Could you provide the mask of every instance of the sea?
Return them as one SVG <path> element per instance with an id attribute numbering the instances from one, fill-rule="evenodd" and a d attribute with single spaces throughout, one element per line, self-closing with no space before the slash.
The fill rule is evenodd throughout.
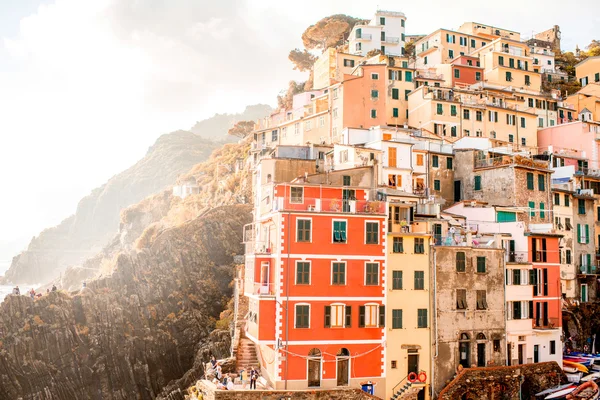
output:
<path id="1" fill-rule="evenodd" d="M 12 286 L 4 286 L 0 285 L 0 303 L 5 297 L 5 296 L 11 293 L 13 288 Z M 4 274 L 6 270 L 10 267 L 10 261 L 8 261 L 0 260 L 0 276 Z"/>

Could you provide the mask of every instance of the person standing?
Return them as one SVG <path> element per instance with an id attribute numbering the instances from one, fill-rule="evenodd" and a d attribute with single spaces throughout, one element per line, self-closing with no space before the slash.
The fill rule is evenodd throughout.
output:
<path id="1" fill-rule="evenodd" d="M 256 390 L 256 382 L 258 378 L 258 372 L 252 367 L 250 374 L 250 389 L 252 389 Z"/>

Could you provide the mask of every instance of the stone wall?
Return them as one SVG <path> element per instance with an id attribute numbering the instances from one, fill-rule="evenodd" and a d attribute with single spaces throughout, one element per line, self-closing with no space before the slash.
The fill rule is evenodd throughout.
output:
<path id="1" fill-rule="evenodd" d="M 566 378 L 556 361 L 542 363 L 505 367 L 471 368 L 463 370 L 439 395 L 438 400 L 453 400 L 457 399 L 480 400 L 505 399 L 509 400 L 530 399 L 537 393 L 566 382 Z"/>
<path id="2" fill-rule="evenodd" d="M 216 390 L 215 385 L 207 381 L 198 381 L 196 385 L 189 390 L 190 394 L 185 398 L 188 400 L 239 400 L 304 400 L 370 400 L 379 398 L 368 394 L 357 389 L 353 389 L 349 388 L 345 389 L 325 390 L 288 391 L 280 390 L 276 391 L 272 390 L 240 390 L 234 391 Z"/>

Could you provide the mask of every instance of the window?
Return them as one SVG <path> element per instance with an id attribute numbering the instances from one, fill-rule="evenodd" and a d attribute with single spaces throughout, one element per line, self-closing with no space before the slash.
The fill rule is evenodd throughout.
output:
<path id="1" fill-rule="evenodd" d="M 424 156 L 421 154 L 417 154 L 416 159 L 416 165 L 419 166 L 423 166 L 424 164 Z"/>
<path id="2" fill-rule="evenodd" d="M 394 108 L 392 109 L 393 113 L 393 118 L 398 118 L 399 116 L 399 110 L 398 108 Z"/>
<path id="3" fill-rule="evenodd" d="M 540 218 L 543 219 L 545 218 L 545 204 L 542 202 L 540 202 Z"/>
<path id="4" fill-rule="evenodd" d="M 565 254 L 565 263 L 567 264 L 571 264 L 571 251 L 570 249 L 566 249 Z"/>
<path id="5" fill-rule="evenodd" d="M 368 285 L 378 285 L 379 279 L 379 264 L 377 263 L 366 263 L 365 280 L 365 284 Z"/>
<path id="6" fill-rule="evenodd" d="M 438 103 L 437 106 L 437 110 L 436 110 L 438 115 L 442 115 L 443 113 L 443 105 L 440 103 Z"/>
<path id="7" fill-rule="evenodd" d="M 335 107 L 332 111 L 333 118 L 336 119 L 338 118 L 338 109 L 336 108 Z"/>
<path id="8" fill-rule="evenodd" d="M 418 315 L 417 328 L 427 328 L 428 324 L 427 311 L 427 309 L 418 309 Z"/>
<path id="9" fill-rule="evenodd" d="M 521 117 L 520 120 L 520 124 L 521 128 L 526 128 L 526 119 L 523 117 Z"/>
<path id="10" fill-rule="evenodd" d="M 550 347 L 549 354 L 553 355 L 556 354 L 556 342 L 555 340 L 551 340 L 550 343 Z M 597 73 L 596 75 L 598 75 Z"/>
<path id="11" fill-rule="evenodd" d="M 359 327 L 378 327 L 378 316 L 379 318 L 380 326 L 385 326 L 385 315 L 384 311 L 385 307 L 374 304 L 368 304 L 364 306 L 359 306 Z M 383 319 L 380 317 L 383 312 Z"/>
<path id="12" fill-rule="evenodd" d="M 476 121 L 482 121 L 482 117 L 483 115 L 482 111 L 476 111 Z"/>
<path id="13" fill-rule="evenodd" d="M 295 308 L 295 328 L 309 328 L 309 305 L 296 305 Z"/>
<path id="14" fill-rule="evenodd" d="M 272 132 L 272 136 L 271 140 L 272 142 L 276 142 L 278 139 L 278 132 L 277 130 L 273 130 Z"/>
<path id="15" fill-rule="evenodd" d="M 528 172 L 526 176 L 527 182 L 527 189 L 530 190 L 534 190 L 534 174 L 529 172 Z"/>
<path id="16" fill-rule="evenodd" d="M 515 60 L 511 58 L 509 58 L 509 66 L 510 68 L 514 68 L 515 66 Z"/>
<path id="17" fill-rule="evenodd" d="M 494 339 L 493 342 L 493 351 L 496 352 L 500 352 L 501 350 L 501 344 L 499 339 Z"/>
<path id="18" fill-rule="evenodd" d="M 405 90 L 405 100 L 408 100 L 409 95 L 411 92 L 411 90 Z M 408 109 L 407 112 L 408 114 Z M 408 118 L 408 115 L 407 116 Z"/>
<path id="19" fill-rule="evenodd" d="M 325 327 L 330 328 L 337 328 L 350 327 L 351 317 L 351 307 L 340 304 L 333 304 L 330 306 L 325 306 Z"/>
<path id="20" fill-rule="evenodd" d="M 545 191 L 545 176 L 541 174 L 538 174 L 538 190 L 541 191 Z"/>
<path id="21" fill-rule="evenodd" d="M 460 70 L 458 69 L 454 69 L 454 77 L 456 78 L 460 78 Z"/>
<path id="22" fill-rule="evenodd" d="M 513 143 L 514 141 L 514 136 L 511 134 L 510 133 L 508 138 L 510 143 Z"/>
<path id="23" fill-rule="evenodd" d="M 437 168 L 439 167 L 439 157 L 437 155 L 433 155 L 432 158 L 432 167 Z"/>
<path id="24" fill-rule="evenodd" d="M 310 242 L 311 240 L 311 223 L 312 221 L 308 219 L 298 219 L 297 222 L 297 242 Z"/>
<path id="25" fill-rule="evenodd" d="M 391 167 L 396 167 L 397 165 L 397 149 L 394 147 L 389 147 L 388 152 L 388 166 Z"/>
<path id="26" fill-rule="evenodd" d="M 405 71 L 405 81 L 408 82 L 412 82 L 412 71 Z"/>
<path id="27" fill-rule="evenodd" d="M 451 105 L 451 116 L 456 116 L 457 114 L 457 110 L 456 105 Z"/>
<path id="28" fill-rule="evenodd" d="M 371 118 L 373 119 L 377 118 L 377 110 L 373 109 L 371 111 Z"/>
<path id="29" fill-rule="evenodd" d="M 426 55 L 424 58 L 424 65 L 427 65 L 428 59 L 428 58 Z"/>
<path id="30" fill-rule="evenodd" d="M 477 81 L 481 81 L 481 72 L 475 72 L 475 80 Z"/>
<path id="31" fill-rule="evenodd" d="M 333 242 L 336 243 L 346 243 L 347 238 L 346 233 L 347 235 L 346 226 L 346 221 L 334 221 L 333 224 Z"/>
<path id="32" fill-rule="evenodd" d="M 401 237 L 394 237 L 393 240 L 393 253 L 402 253 L 404 252 L 403 245 L 403 238 Z"/>
<path id="33" fill-rule="evenodd" d="M 391 363 L 391 369 L 397 369 L 397 360 L 392 360 Z"/>
<path id="34" fill-rule="evenodd" d="M 346 278 L 346 263 L 344 262 L 333 262 L 332 265 L 332 279 L 331 281 L 333 285 L 345 285 L 346 283 L 345 276 Z"/>
<path id="35" fill-rule="evenodd" d="M 424 239 L 422 238 L 415 238 L 414 241 L 414 253 L 417 254 L 424 254 Z"/>
<path id="36" fill-rule="evenodd" d="M 436 191 L 440 191 L 441 189 L 441 187 L 440 180 L 434 180 L 434 190 Z"/>
<path id="37" fill-rule="evenodd" d="M 379 77 L 378 73 L 372 73 L 371 76 L 372 80 L 378 80 L 379 78 Z"/>
<path id="38" fill-rule="evenodd" d="M 377 222 L 366 222 L 366 244 L 378 244 L 379 242 L 379 223 Z"/>
<path id="39" fill-rule="evenodd" d="M 498 112 L 496 111 L 488 111 L 488 115 L 490 123 L 491 122 L 498 122 Z"/>
<path id="40" fill-rule="evenodd" d="M 401 19 L 401 27 L 405 27 L 405 20 Z"/>
<path id="41" fill-rule="evenodd" d="M 414 274 L 414 289 L 417 290 L 424 290 L 424 271 L 415 271 Z"/>
<path id="42" fill-rule="evenodd" d="M 392 278 L 392 289 L 395 290 L 401 290 L 403 286 L 403 271 L 393 271 Z"/>
<path id="43" fill-rule="evenodd" d="M 291 195 L 290 202 L 298 204 L 299 203 L 303 203 L 303 187 L 291 187 Z"/>
<path id="44" fill-rule="evenodd" d="M 516 319 L 522 319 L 522 311 L 521 302 L 519 301 L 514 301 L 516 302 L 512 302 L 512 319 L 518 320 Z"/>
<path id="45" fill-rule="evenodd" d="M 585 200 L 582 199 L 578 199 L 578 214 L 582 215 L 586 213 L 585 208 Z"/>
<path id="46" fill-rule="evenodd" d="M 531 83 L 529 75 L 525 75 L 525 84 L 526 86 L 530 86 L 531 84 Z"/>
<path id="47" fill-rule="evenodd" d="M 508 81 L 509 82 L 513 80 L 512 75 L 513 74 L 509 71 L 506 71 L 505 76 L 506 81 Z"/>
<path id="48" fill-rule="evenodd" d="M 306 285 L 310 284 L 310 262 L 298 261 L 296 263 L 296 284 L 299 285 Z"/>
<path id="49" fill-rule="evenodd" d="M 380 17 L 380 25 L 385 25 L 385 17 Z"/>
<path id="50" fill-rule="evenodd" d="M 530 217 L 535 217 L 536 213 L 535 212 L 535 203 L 530 201 L 529 203 L 528 201 L 528 206 L 530 209 Z"/>
<path id="51" fill-rule="evenodd" d="M 454 59 L 454 52 L 453 50 L 449 50 L 448 52 L 449 56 L 450 59 Z"/>
<path id="52" fill-rule="evenodd" d="M 396 100 L 399 99 L 399 89 L 393 88 L 392 91 L 392 99 Z"/>
<path id="53" fill-rule="evenodd" d="M 513 269 L 515 270 L 512 270 L 512 284 L 515 285 L 520 285 L 521 283 L 521 270 L 517 269 Z"/>
<path id="54" fill-rule="evenodd" d="M 554 195 L 554 205 L 560 205 L 560 194 L 556 193 Z"/>
<path id="55" fill-rule="evenodd" d="M 353 68 L 355 65 L 355 61 L 350 59 L 344 59 L 344 67 L 349 67 Z"/>
<path id="56" fill-rule="evenodd" d="M 538 118 L 538 126 L 539 128 L 543 128 L 544 126 L 544 119 L 542 118 Z"/>
<path id="57" fill-rule="evenodd" d="M 595 73 L 595 82 L 600 82 L 600 73 Z"/>
<path id="58" fill-rule="evenodd" d="M 453 159 L 451 157 L 447 157 L 446 160 L 446 169 L 451 170 L 453 169 Z"/>
<path id="59" fill-rule="evenodd" d="M 371 90 L 371 97 L 375 99 L 378 98 L 378 90 Z"/>
<path id="60" fill-rule="evenodd" d="M 521 145 L 526 146 L 526 138 L 521 138 Z"/>
<path id="61" fill-rule="evenodd" d="M 465 252 L 457 252 L 456 255 L 456 271 L 459 272 L 465 272 L 466 270 L 466 256 Z"/>
<path id="62" fill-rule="evenodd" d="M 565 206 L 569 206 L 570 204 L 570 200 L 568 194 L 565 194 L 564 196 L 564 200 Z"/>
<path id="63" fill-rule="evenodd" d="M 486 297 L 486 291 L 484 290 L 477 290 L 477 309 L 480 310 L 484 310 L 488 308 Z"/>
<path id="64" fill-rule="evenodd" d="M 506 121 L 507 125 L 513 125 L 513 127 L 516 123 L 516 119 L 515 115 L 506 114 Z"/>
<path id="65" fill-rule="evenodd" d="M 477 176 L 477 174 L 474 178 L 474 190 L 481 190 L 481 176 Z"/>
<path id="66" fill-rule="evenodd" d="M 396 309 L 392 310 L 392 329 L 402 329 L 402 310 L 400 309 Z"/>
<path id="67" fill-rule="evenodd" d="M 486 271 L 486 258 L 482 256 L 477 256 L 477 273 L 485 273 Z"/>
<path id="68" fill-rule="evenodd" d="M 467 308 L 466 289 L 456 289 L 456 309 L 459 310 L 466 310 Z"/>
<path id="69" fill-rule="evenodd" d="M 345 175 L 343 177 L 343 186 L 351 186 L 351 176 Z"/>
<path id="70" fill-rule="evenodd" d="M 499 56 L 498 61 L 500 66 L 503 66 L 504 64 L 504 58 L 503 56 Z"/>

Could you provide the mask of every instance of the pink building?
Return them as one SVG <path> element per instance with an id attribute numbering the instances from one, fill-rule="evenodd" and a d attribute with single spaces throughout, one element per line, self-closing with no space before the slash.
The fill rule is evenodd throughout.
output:
<path id="1" fill-rule="evenodd" d="M 599 158 L 600 144 L 595 140 L 600 137 L 600 123 L 576 121 L 538 130 L 538 147 L 542 150 L 547 150 L 554 153 L 564 151 L 579 158 L 587 158 L 589 161 L 588 168 L 595 169 L 600 169 Z"/>

